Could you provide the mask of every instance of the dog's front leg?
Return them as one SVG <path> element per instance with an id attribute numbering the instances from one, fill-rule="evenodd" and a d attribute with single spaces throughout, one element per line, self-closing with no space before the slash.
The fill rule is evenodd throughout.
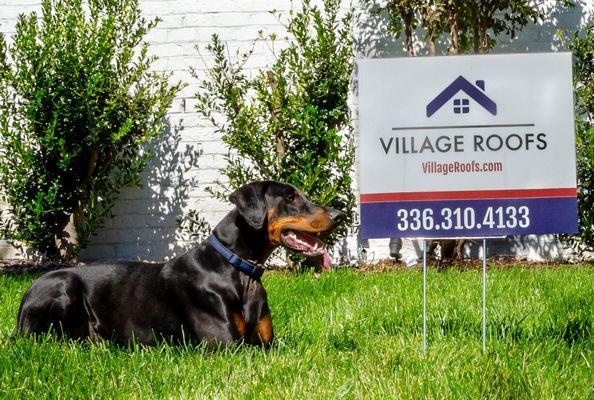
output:
<path id="1" fill-rule="evenodd" d="M 251 283 L 244 299 L 244 315 L 246 323 L 245 340 L 249 344 L 267 347 L 270 345 L 274 338 L 271 315 L 267 300 L 267 295 L 263 286 L 259 280 L 253 280 Z"/>
<path id="2" fill-rule="evenodd" d="M 249 338 L 248 337 L 248 342 L 253 345 L 261 345 L 267 348 L 271 343 L 274 337 L 272 323 L 271 315 L 269 309 L 268 312 L 263 314 L 258 320 L 253 329 Z"/>

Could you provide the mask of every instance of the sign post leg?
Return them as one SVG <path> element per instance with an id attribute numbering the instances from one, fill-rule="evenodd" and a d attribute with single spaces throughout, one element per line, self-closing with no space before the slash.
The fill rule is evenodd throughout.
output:
<path id="1" fill-rule="evenodd" d="M 487 320 L 486 299 L 487 283 L 486 264 L 487 254 L 486 239 L 483 239 L 483 254 L 482 277 L 483 284 L 482 287 L 482 347 L 483 351 L 486 351 L 486 334 L 487 334 L 486 330 Z"/>
<path id="2" fill-rule="evenodd" d="M 427 316 L 426 312 L 427 302 L 427 274 L 426 245 L 426 241 L 427 240 L 423 239 L 423 349 L 425 356 L 427 352 Z"/>

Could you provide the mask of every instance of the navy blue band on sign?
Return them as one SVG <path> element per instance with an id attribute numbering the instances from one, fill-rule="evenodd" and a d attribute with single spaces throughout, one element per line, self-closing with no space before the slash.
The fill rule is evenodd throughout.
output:
<path id="1" fill-rule="evenodd" d="M 258 280 L 264 273 L 264 269 L 254 264 L 239 257 L 224 246 L 220 242 L 215 236 L 214 234 L 211 234 L 209 241 L 218 252 L 233 266 L 240 271 Z"/>

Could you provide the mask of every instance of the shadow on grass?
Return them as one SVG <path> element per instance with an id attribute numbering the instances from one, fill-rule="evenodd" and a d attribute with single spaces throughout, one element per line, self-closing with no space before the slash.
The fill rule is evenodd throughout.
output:
<path id="1" fill-rule="evenodd" d="M 154 345 L 145 345 L 134 339 L 125 344 L 120 344 L 110 340 L 85 338 L 79 339 L 56 335 L 55 331 L 51 330 L 42 334 L 23 335 L 18 333 L 0 332 L 0 348 L 10 349 L 21 358 L 26 358 L 27 353 L 37 352 L 41 349 L 60 349 L 84 351 L 105 351 L 115 355 L 123 355 L 133 353 L 144 353 L 148 352 L 161 353 L 166 353 L 173 356 L 198 356 L 221 355 L 226 356 L 243 353 L 258 352 L 256 353 L 275 351 L 282 347 L 282 343 L 276 340 L 267 348 L 252 345 L 239 341 L 226 344 L 209 342 L 205 340 L 199 341 L 181 340 L 183 341 L 165 338 L 159 338 Z"/>

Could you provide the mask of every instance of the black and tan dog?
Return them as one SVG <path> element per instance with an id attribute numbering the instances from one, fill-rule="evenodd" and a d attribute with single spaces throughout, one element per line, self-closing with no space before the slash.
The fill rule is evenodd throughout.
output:
<path id="1" fill-rule="evenodd" d="M 51 272 L 37 279 L 26 292 L 19 309 L 16 332 L 24 334 L 43 333 L 51 329 L 59 336 L 102 338 L 124 345 L 134 338 L 141 343 L 151 345 L 161 339 L 196 342 L 206 341 L 211 347 L 241 341 L 256 345 L 267 345 L 273 340 L 273 330 L 266 292 L 260 280 L 263 270 L 260 266 L 277 246 L 281 245 L 309 257 L 326 257 L 325 245 L 316 235 L 333 229 L 344 216 L 341 212 L 309 203 L 303 193 L 290 185 L 268 181 L 249 184 L 239 189 L 230 196 L 230 200 L 236 207 L 215 228 L 210 238 L 191 251 L 166 263 L 120 262 L 93 264 L 88 266 Z"/>

